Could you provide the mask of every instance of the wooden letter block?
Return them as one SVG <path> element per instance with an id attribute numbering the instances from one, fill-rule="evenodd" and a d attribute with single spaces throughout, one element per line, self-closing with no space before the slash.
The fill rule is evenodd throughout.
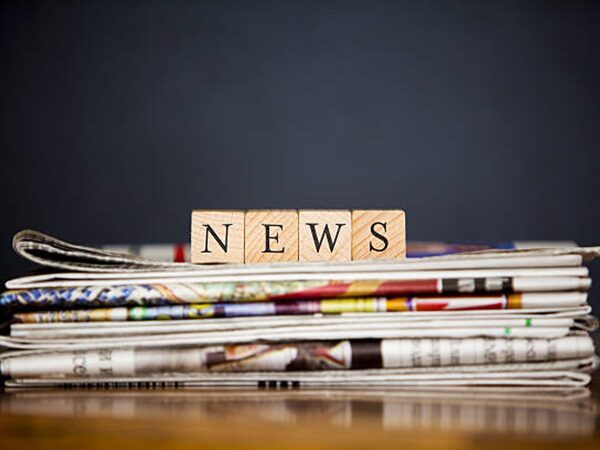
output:
<path id="1" fill-rule="evenodd" d="M 382 258 L 404 258 L 406 254 L 405 231 L 405 213 L 401 210 L 354 210 L 352 213 L 352 260 L 364 260 Z"/>
<path id="2" fill-rule="evenodd" d="M 197 210 L 192 212 L 191 237 L 191 263 L 244 263 L 244 211 L 209 211 Z"/>
<path id="3" fill-rule="evenodd" d="M 322 260 L 333 261 L 351 261 L 351 215 L 350 211 L 340 210 L 300 210 L 299 215 L 299 261 L 318 261 Z"/>
<path id="4" fill-rule="evenodd" d="M 294 210 L 255 210 L 246 212 L 245 219 L 245 263 L 264 263 L 290 261 L 298 261 L 298 212 Z"/>

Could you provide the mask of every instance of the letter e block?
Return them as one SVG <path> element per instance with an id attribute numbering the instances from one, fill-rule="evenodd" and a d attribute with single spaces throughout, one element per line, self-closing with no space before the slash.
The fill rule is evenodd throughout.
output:
<path id="1" fill-rule="evenodd" d="M 298 212 L 294 210 L 253 210 L 245 212 L 245 263 L 265 263 L 291 261 L 298 261 Z"/>
<path id="2" fill-rule="evenodd" d="M 382 258 L 404 258 L 406 254 L 405 229 L 405 213 L 401 210 L 354 210 L 352 213 L 352 260 L 364 260 Z"/>
<path id="3" fill-rule="evenodd" d="M 300 210 L 299 215 L 299 261 L 351 261 L 351 212 L 346 210 Z"/>
<path id="4" fill-rule="evenodd" d="M 196 210 L 192 212 L 191 237 L 191 263 L 244 263 L 244 211 L 210 211 Z"/>

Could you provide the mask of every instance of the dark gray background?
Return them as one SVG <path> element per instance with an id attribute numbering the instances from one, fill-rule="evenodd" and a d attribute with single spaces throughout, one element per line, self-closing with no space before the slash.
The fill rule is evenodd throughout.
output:
<path id="1" fill-rule="evenodd" d="M 479 2 L 178 2 L 3 2 L 0 11 L 1 152 L 2 207 L 0 268 L 4 279 L 26 268 L 10 251 L 10 237 L 23 227 L 36 228 L 79 243 L 129 243 L 187 241 L 191 208 L 405 208 L 409 238 L 469 241 L 527 239 L 574 239 L 583 244 L 600 243 L 599 223 L 600 33 L 599 2 L 551 1 Z"/>

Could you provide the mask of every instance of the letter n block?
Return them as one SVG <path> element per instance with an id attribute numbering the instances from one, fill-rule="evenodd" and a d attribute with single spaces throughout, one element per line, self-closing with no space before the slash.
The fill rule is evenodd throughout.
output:
<path id="1" fill-rule="evenodd" d="M 251 210 L 246 212 L 245 219 L 245 263 L 263 263 L 293 261 L 298 261 L 298 212 L 294 210 Z"/>
<path id="2" fill-rule="evenodd" d="M 299 215 L 299 261 L 351 261 L 351 211 L 341 210 L 300 210 Z"/>
<path id="3" fill-rule="evenodd" d="M 196 210 L 192 212 L 191 229 L 191 263 L 244 263 L 244 211 L 210 211 Z"/>
<path id="4" fill-rule="evenodd" d="M 406 254 L 405 229 L 405 213 L 401 210 L 354 210 L 352 213 L 352 260 L 364 260 L 382 258 L 404 258 Z"/>

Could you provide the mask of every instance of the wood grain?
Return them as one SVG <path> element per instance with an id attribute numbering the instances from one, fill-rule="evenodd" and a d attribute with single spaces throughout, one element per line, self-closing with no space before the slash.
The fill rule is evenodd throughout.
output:
<path id="1" fill-rule="evenodd" d="M 126 448 L 130 450 L 177 449 L 322 449 L 407 449 L 494 450 L 543 450 L 575 447 L 579 450 L 600 449 L 600 434 L 594 425 L 597 394 L 587 399 L 527 403 L 529 401 L 498 398 L 489 404 L 467 394 L 447 399 L 442 395 L 432 400 L 438 407 L 428 408 L 428 400 L 394 401 L 394 389 L 378 398 L 363 397 L 359 391 L 334 390 L 313 394 L 309 391 L 287 392 L 267 392 L 229 389 L 221 392 L 206 392 L 190 390 L 132 392 L 122 391 L 25 391 L 0 394 L 0 444 L 7 449 L 56 449 L 65 450 Z M 560 420 L 565 416 L 591 423 L 592 427 L 580 427 Z M 499 432 L 498 426 L 507 428 L 514 432 Z M 439 421 L 442 411 L 449 417 L 443 421 Z"/>
<path id="2" fill-rule="evenodd" d="M 351 251 L 351 212 L 347 210 L 300 210 L 299 215 L 299 261 L 350 261 L 352 256 Z"/>
<path id="3" fill-rule="evenodd" d="M 352 260 L 364 260 L 384 258 L 403 258 L 406 256 L 405 225 L 405 213 L 401 210 L 354 210 L 352 213 Z"/>
<path id="4" fill-rule="evenodd" d="M 223 211 L 196 210 L 192 212 L 191 225 L 191 263 L 244 263 L 244 211 Z"/>
<path id="5" fill-rule="evenodd" d="M 245 263 L 264 263 L 294 261 L 298 261 L 298 211 L 294 210 L 250 210 L 245 213 Z"/>

